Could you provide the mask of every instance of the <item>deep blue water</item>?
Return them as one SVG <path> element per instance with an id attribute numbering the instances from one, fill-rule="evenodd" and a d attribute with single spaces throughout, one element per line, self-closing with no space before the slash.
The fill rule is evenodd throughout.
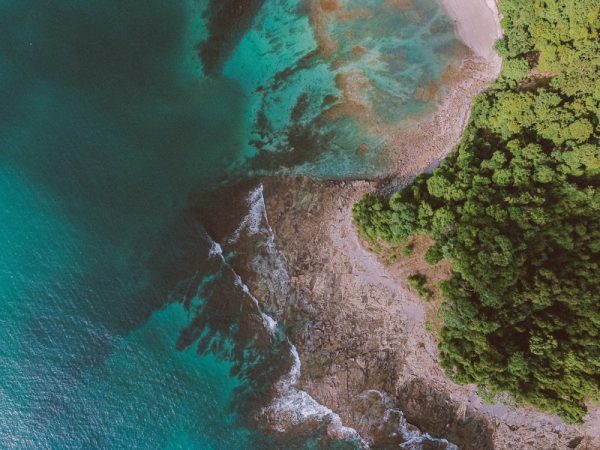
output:
<path id="1" fill-rule="evenodd" d="M 239 343 L 248 334 L 237 304 L 248 300 L 223 260 L 209 256 L 210 240 L 202 231 L 202 217 L 188 217 L 189 197 L 234 180 L 260 173 L 302 173 L 320 176 L 362 176 L 376 173 L 383 168 L 381 141 L 359 114 L 327 111 L 344 103 L 339 74 L 359 74 L 365 82 L 364 101 L 371 114 L 395 124 L 432 106 L 414 99 L 414 88 L 440 78 L 456 44 L 450 25 L 433 0 L 416 0 L 409 10 L 389 10 L 384 0 L 343 0 L 346 17 L 330 17 L 325 28 L 335 49 L 323 52 L 306 2 L 299 0 L 88 0 L 0 0 L 0 327 L 0 448 L 276 448 L 277 441 L 250 426 L 240 405 L 268 385 L 281 367 L 272 368 L 267 358 L 256 363 L 263 375 L 249 378 L 247 365 L 240 366 Z M 256 350 L 261 356 L 286 350 L 284 336 L 277 335 Z M 318 445 L 318 437 L 293 441 L 300 448 Z M 211 298 L 223 299 L 216 314 Z M 366 154 L 355 151 L 363 143 L 370 149 Z M 358 14 L 364 8 L 370 8 L 371 16 Z"/>

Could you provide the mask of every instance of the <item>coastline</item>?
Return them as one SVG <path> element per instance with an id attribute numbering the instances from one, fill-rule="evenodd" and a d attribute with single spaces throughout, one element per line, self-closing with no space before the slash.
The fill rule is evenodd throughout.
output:
<path id="1" fill-rule="evenodd" d="M 517 408 L 505 402 L 485 403 L 474 385 L 457 385 L 445 375 L 439 363 L 437 343 L 428 328 L 433 304 L 422 300 L 410 290 L 405 281 L 412 268 L 398 263 L 387 265 L 366 248 L 355 233 L 350 212 L 353 204 L 364 194 L 380 187 L 376 182 L 319 181 L 306 178 L 267 178 L 262 181 L 266 212 L 278 248 L 288 264 L 289 294 L 283 298 L 272 294 L 272 283 L 252 276 L 251 288 L 260 300 L 263 308 L 275 315 L 278 322 L 285 324 L 287 334 L 299 353 L 302 368 L 297 387 L 340 417 L 343 425 L 355 429 L 372 446 L 397 445 L 405 440 L 398 431 L 400 421 L 392 413 L 399 411 L 408 423 L 404 428 L 422 437 L 428 435 L 447 440 L 462 449 L 483 450 L 567 448 L 576 443 L 579 449 L 596 449 L 600 443 L 600 410 L 592 407 L 589 420 L 582 426 L 567 425 L 559 418 L 527 407 Z M 271 422 L 281 417 L 273 410 Z"/>
<path id="2" fill-rule="evenodd" d="M 502 36 L 500 17 L 495 0 L 439 0 L 441 6 L 454 24 L 456 34 L 463 46 L 457 50 L 453 61 L 444 72 L 436 89 L 440 91 L 438 99 L 432 111 L 407 119 L 406 123 L 400 127 L 379 123 L 375 124 L 374 130 L 383 140 L 385 164 L 391 169 L 384 175 L 392 179 L 391 186 L 396 187 L 404 184 L 419 174 L 434 168 L 458 145 L 469 120 L 471 108 L 476 95 L 487 88 L 500 74 L 503 62 L 493 48 L 494 42 Z M 476 25 L 472 26 L 474 20 Z"/>
<path id="3" fill-rule="evenodd" d="M 517 408 L 500 403 L 488 405 L 479 396 L 474 386 L 458 386 L 448 379 L 439 366 L 436 340 L 427 329 L 428 306 L 408 289 L 401 268 L 384 266 L 376 256 L 365 249 L 355 233 L 351 217 L 351 207 L 364 193 L 383 188 L 385 182 L 342 182 L 271 178 L 263 180 L 265 210 L 276 244 L 288 267 L 289 296 L 276 298 L 268 281 L 251 276 L 249 284 L 261 302 L 261 306 L 286 326 L 291 341 L 296 345 L 303 366 L 297 387 L 339 416 L 344 426 L 355 428 L 370 444 L 397 445 L 403 438 L 389 421 L 391 411 L 398 411 L 409 422 L 408 429 L 445 438 L 465 449 L 552 448 L 597 448 L 599 436 L 594 430 L 600 429 L 600 414 L 597 408 L 590 411 L 590 419 L 582 426 L 568 426 L 556 417 L 526 408 Z M 455 22 L 456 31 L 467 47 L 445 74 L 444 90 L 436 109 L 431 115 L 414 119 L 407 127 L 395 130 L 382 125 L 379 130 L 384 137 L 391 161 L 392 187 L 398 187 L 419 174 L 436 166 L 458 143 L 466 126 L 474 97 L 497 77 L 501 69 L 501 60 L 491 48 L 494 36 L 501 36 L 500 19 L 495 3 L 488 0 L 469 0 L 469 7 L 459 0 L 441 0 L 444 9 Z M 491 21 L 477 17 L 479 27 L 471 27 L 474 15 L 483 8 Z M 487 27 L 493 23 L 495 33 L 490 33 Z"/>
<path id="4" fill-rule="evenodd" d="M 496 40 L 502 37 L 501 18 L 498 7 L 497 0 L 439 0 L 440 4 L 449 18 L 454 22 L 457 34 L 461 41 L 473 51 L 478 56 L 488 60 L 496 61 L 501 63 L 501 59 L 494 50 L 494 45 Z"/>

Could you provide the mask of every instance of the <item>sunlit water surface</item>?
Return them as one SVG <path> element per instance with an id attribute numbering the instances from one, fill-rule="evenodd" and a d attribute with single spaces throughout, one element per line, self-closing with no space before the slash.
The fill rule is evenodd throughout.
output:
<path id="1" fill-rule="evenodd" d="M 399 8 L 384 0 L 340 1 L 341 9 L 318 15 L 302 0 L 226 1 L 192 0 L 88 0 L 0 0 L 0 361 L 0 448 L 263 448 L 280 445 L 250 425 L 239 405 L 272 381 L 266 356 L 259 367 L 265 376 L 249 380 L 248 360 L 242 368 L 235 347 L 244 336 L 244 314 L 256 313 L 239 283 L 202 228 L 202 217 L 188 216 L 189 196 L 256 173 L 307 174 L 326 177 L 365 176 L 381 171 L 381 141 L 369 128 L 373 117 L 395 124 L 432 106 L 414 98 L 415 89 L 440 78 L 457 44 L 450 25 L 433 0 L 414 0 L 409 8 Z M 289 351 L 280 332 L 261 354 Z M 361 84 L 361 107 L 347 100 L 357 79 Z M 317 435 L 294 441 L 294 446 L 311 448 L 320 444 Z M 215 320 L 214 297 L 229 305 Z M 226 14 L 236 3 L 244 5 L 241 15 Z M 236 302 L 250 305 L 234 314 Z"/>

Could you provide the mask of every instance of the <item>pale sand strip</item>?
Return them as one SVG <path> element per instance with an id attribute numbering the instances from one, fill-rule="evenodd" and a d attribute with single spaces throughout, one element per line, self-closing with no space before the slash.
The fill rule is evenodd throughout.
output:
<path id="1" fill-rule="evenodd" d="M 495 0 L 440 0 L 440 4 L 444 9 L 447 15 L 454 21 L 457 33 L 461 40 L 477 55 L 491 61 L 499 58 L 493 49 L 495 41 L 502 36 L 502 31 L 500 23 L 500 17 L 497 5 Z"/>
<path id="2" fill-rule="evenodd" d="M 341 102 L 330 109 L 326 114 L 332 118 L 341 115 L 354 117 L 372 133 L 380 138 L 381 148 L 376 149 L 380 158 L 379 165 L 388 169 L 382 176 L 395 178 L 390 187 L 394 189 L 416 175 L 434 167 L 456 147 L 467 124 L 474 97 L 489 86 L 499 75 L 502 63 L 494 48 L 494 43 L 502 34 L 499 13 L 494 0 L 438 0 L 449 18 L 454 22 L 456 35 L 465 46 L 457 46 L 453 61 L 438 82 L 433 82 L 416 90 L 413 96 L 429 101 L 437 96 L 436 103 L 429 113 L 422 113 L 408 119 L 401 125 L 386 122 L 375 112 L 372 104 L 364 94 L 369 89 L 370 83 L 363 73 L 355 72 L 340 73 L 335 81 L 342 93 Z M 343 8 L 337 0 L 312 0 L 310 12 L 311 23 L 314 28 L 322 52 L 329 54 L 336 45 L 323 27 L 327 20 L 327 15 Z M 410 5 L 410 1 L 401 0 L 402 4 Z M 364 152 L 371 151 L 365 146 Z"/>
<path id="3" fill-rule="evenodd" d="M 502 60 L 494 50 L 494 43 L 502 34 L 499 11 L 494 0 L 439 0 L 446 13 L 455 24 L 457 36 L 462 40 L 466 47 L 463 55 L 457 55 L 456 59 L 447 70 L 442 79 L 443 93 L 433 114 L 413 118 L 406 126 L 401 128 L 378 124 L 375 129 L 383 139 L 388 151 L 384 154 L 389 160 L 390 173 L 396 180 L 388 187 L 394 190 L 416 175 L 433 168 L 454 149 L 459 142 L 469 119 L 471 106 L 476 95 L 486 89 L 500 75 Z"/>

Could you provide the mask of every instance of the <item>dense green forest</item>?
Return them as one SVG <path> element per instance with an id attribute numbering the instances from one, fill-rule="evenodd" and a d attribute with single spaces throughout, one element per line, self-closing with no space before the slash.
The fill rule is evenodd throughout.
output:
<path id="1" fill-rule="evenodd" d="M 449 376 L 461 383 L 475 383 L 494 392 L 508 391 L 518 400 L 560 415 L 569 422 L 581 422 L 587 411 L 584 402 L 600 400 L 600 78 L 600 2 L 596 0 L 500 0 L 505 36 L 496 46 L 504 61 L 502 74 L 495 84 L 475 100 L 469 125 L 457 150 L 430 174 L 420 175 L 410 186 L 386 199 L 369 194 L 354 207 L 353 214 L 358 231 L 369 241 L 405 242 L 410 235 L 427 234 L 436 241 L 425 256 L 430 263 L 449 258 L 453 268 L 451 279 L 440 285 L 444 298 L 442 309 L 444 324 L 439 337 L 442 363 Z"/>

